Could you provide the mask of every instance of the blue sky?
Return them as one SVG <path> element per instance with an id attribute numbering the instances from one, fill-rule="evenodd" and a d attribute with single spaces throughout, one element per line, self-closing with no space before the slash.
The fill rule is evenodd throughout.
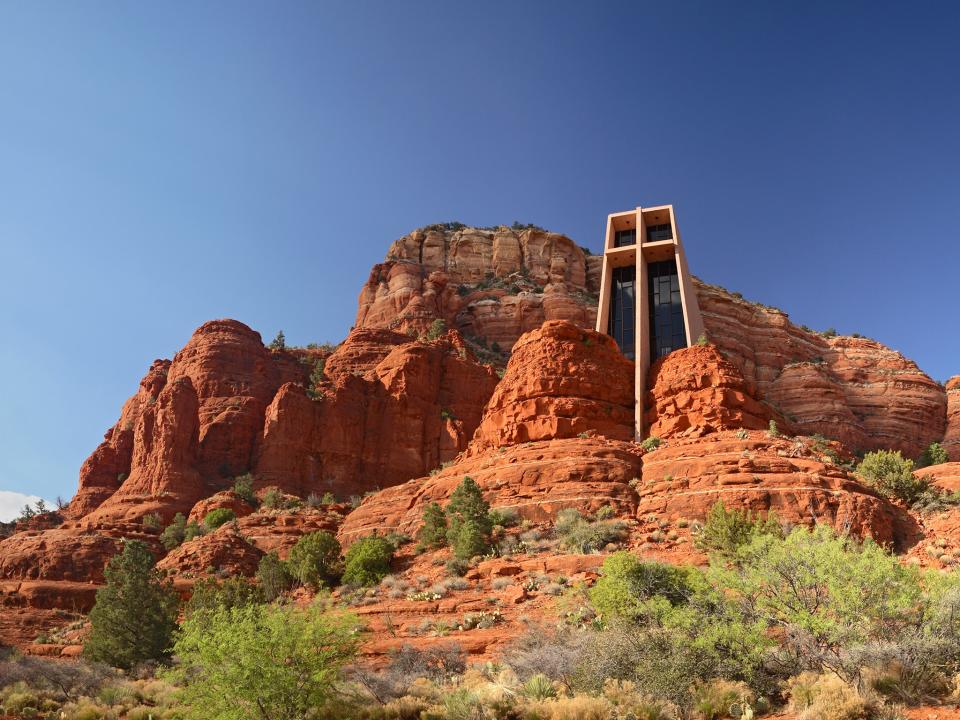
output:
<path id="1" fill-rule="evenodd" d="M 353 321 L 359 288 L 392 240 L 417 226 L 451 219 L 480 225 L 533 221 L 597 249 L 606 213 L 640 205 L 674 203 L 692 268 L 701 277 L 787 311 L 797 323 L 872 336 L 907 354 L 939 381 L 960 372 L 956 284 L 960 253 L 960 9 L 954 4 L 831 3 L 305 2 L 0 2 L 0 489 L 45 496 L 72 495 L 81 461 L 98 443 L 154 357 L 171 357 L 201 322 L 235 316 L 271 338 L 281 327 L 292 344 L 342 339 Z"/>

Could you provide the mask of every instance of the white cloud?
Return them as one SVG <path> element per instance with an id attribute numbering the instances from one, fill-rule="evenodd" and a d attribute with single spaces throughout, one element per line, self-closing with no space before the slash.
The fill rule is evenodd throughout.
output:
<path id="1" fill-rule="evenodd" d="M 0 490 L 0 522 L 8 522 L 19 516 L 24 505 L 28 503 L 32 505 L 42 498 L 37 496 L 27 495 L 21 493 L 10 491 Z M 53 504 L 47 501 L 47 507 L 54 508 Z"/>

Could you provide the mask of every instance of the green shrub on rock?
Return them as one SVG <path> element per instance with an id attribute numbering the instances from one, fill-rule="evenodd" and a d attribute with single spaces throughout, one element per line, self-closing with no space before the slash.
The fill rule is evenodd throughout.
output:
<path id="1" fill-rule="evenodd" d="M 900 451 L 879 450 L 867 453 L 856 469 L 856 473 L 883 495 L 911 504 L 919 500 L 930 487 L 929 482 L 916 477 L 913 473 L 914 465 L 912 461 L 903 457 Z"/>
<path id="2" fill-rule="evenodd" d="M 291 550 L 287 562 L 287 568 L 291 576 L 301 584 L 317 589 L 324 586 L 332 587 L 336 584 L 341 573 L 341 546 L 334 536 L 326 532 L 321 531 L 302 536 Z"/>
<path id="3" fill-rule="evenodd" d="M 393 558 L 394 551 L 393 547 L 385 538 L 375 535 L 355 541 L 347 550 L 345 560 L 345 568 L 342 580 L 344 584 L 355 586 L 374 586 L 384 577 L 390 573 L 390 565 Z"/>
<path id="4" fill-rule="evenodd" d="M 215 530 L 227 522 L 236 519 L 236 514 L 232 509 L 226 508 L 216 508 L 206 515 L 203 521 L 203 525 L 210 531 Z"/>

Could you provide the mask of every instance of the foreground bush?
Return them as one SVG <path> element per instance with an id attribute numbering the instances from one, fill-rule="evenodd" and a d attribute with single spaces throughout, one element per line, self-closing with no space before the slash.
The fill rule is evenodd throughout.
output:
<path id="1" fill-rule="evenodd" d="M 312 709 L 323 705 L 336 694 L 341 669 L 354 655 L 357 643 L 356 620 L 350 616 L 329 614 L 315 606 L 302 610 L 289 607 L 245 606 L 213 611 L 200 621 L 192 617 L 184 621 L 174 648 L 179 663 L 170 676 L 182 686 L 180 697 L 190 718 L 220 720 L 244 720 L 251 718 L 294 720 L 307 717 Z"/>
<path id="2" fill-rule="evenodd" d="M 178 597 L 169 584 L 164 584 L 154 566 L 155 560 L 143 542 L 128 539 L 124 544 L 122 552 L 111 559 L 105 569 L 106 586 L 97 591 L 95 605 L 90 614 L 91 631 L 84 648 L 84 654 L 92 660 L 106 663 L 119 668 L 128 669 L 143 661 L 166 659 L 176 622 Z"/>

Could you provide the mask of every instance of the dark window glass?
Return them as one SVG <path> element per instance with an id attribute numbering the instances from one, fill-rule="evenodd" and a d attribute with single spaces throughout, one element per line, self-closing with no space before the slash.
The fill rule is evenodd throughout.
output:
<path id="1" fill-rule="evenodd" d="M 648 297 L 651 355 L 652 361 L 662 357 L 679 348 L 686 347 L 686 333 L 676 265 L 675 260 L 660 261 L 647 264 L 648 280 Z"/>
<path id="2" fill-rule="evenodd" d="M 623 354 L 630 359 L 635 359 L 635 301 L 636 267 L 632 265 L 613 269 L 610 308 L 608 323 L 608 333 L 614 338 Z"/>
<path id="3" fill-rule="evenodd" d="M 666 224 L 652 225 L 646 228 L 648 242 L 652 242 L 671 239 L 673 238 L 671 224 L 667 223 Z"/>
<path id="4" fill-rule="evenodd" d="M 620 247 L 634 245 L 636 244 L 636 229 L 631 229 L 629 230 L 621 230 L 615 232 L 615 240 L 614 247 Z"/>

